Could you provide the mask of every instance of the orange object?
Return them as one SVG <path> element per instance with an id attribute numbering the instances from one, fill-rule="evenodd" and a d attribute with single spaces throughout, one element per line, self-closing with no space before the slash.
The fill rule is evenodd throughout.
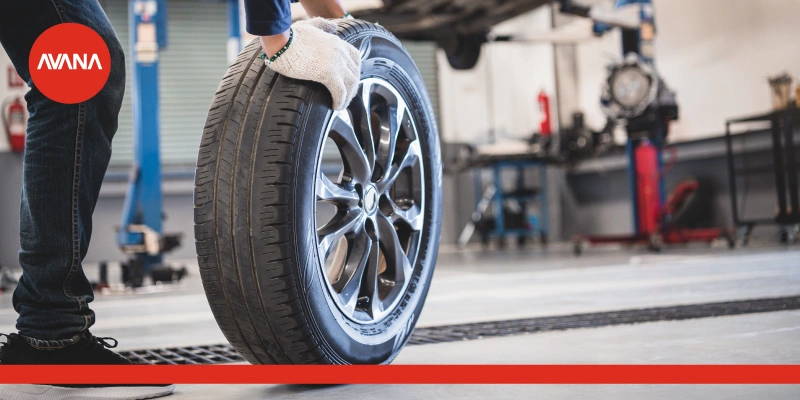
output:
<path id="1" fill-rule="evenodd" d="M 800 84 L 796 86 L 795 91 L 795 102 L 797 107 L 800 108 Z"/>
<path id="2" fill-rule="evenodd" d="M 544 136 L 548 136 L 552 134 L 552 130 L 550 110 L 550 102 L 549 97 L 543 89 L 538 96 L 538 102 L 542 115 L 542 119 L 540 125 L 540 133 Z"/>

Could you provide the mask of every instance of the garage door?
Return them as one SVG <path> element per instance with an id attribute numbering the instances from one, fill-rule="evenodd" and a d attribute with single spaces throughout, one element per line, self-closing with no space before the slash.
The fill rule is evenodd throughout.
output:
<path id="1" fill-rule="evenodd" d="M 436 51 L 437 48 L 434 42 L 416 41 L 404 41 L 403 43 L 417 65 L 421 73 L 427 87 L 434 109 L 438 121 L 439 115 L 438 77 Z"/>
<path id="2" fill-rule="evenodd" d="M 162 163 L 169 165 L 194 165 L 202 131 L 209 105 L 220 81 L 226 70 L 227 12 L 225 3 L 191 0 L 170 0 L 168 4 L 169 46 L 161 55 L 160 71 L 161 97 L 161 139 Z M 130 63 L 125 96 L 120 117 L 120 127 L 114 140 L 112 166 L 130 166 L 133 156 L 130 71 Z M 129 48 L 126 0 L 106 0 L 101 2 L 119 37 L 127 56 Z M 126 57 L 129 63 L 132 57 Z"/>

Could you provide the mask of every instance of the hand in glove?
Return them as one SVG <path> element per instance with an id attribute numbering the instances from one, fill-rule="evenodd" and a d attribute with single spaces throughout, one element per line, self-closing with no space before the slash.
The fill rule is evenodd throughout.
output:
<path id="1" fill-rule="evenodd" d="M 297 79 L 313 81 L 322 84 L 331 92 L 334 110 L 341 110 L 348 106 L 356 94 L 360 78 L 360 71 L 361 59 L 360 52 L 353 46 L 335 35 L 338 26 L 334 22 L 321 18 L 314 18 L 309 20 L 297 22 L 292 25 L 288 42 L 283 48 L 271 57 L 267 56 L 266 63 L 269 68 L 285 76 Z"/>

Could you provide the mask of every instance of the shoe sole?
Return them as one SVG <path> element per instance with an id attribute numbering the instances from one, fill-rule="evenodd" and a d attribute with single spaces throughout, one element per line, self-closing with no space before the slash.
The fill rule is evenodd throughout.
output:
<path id="1" fill-rule="evenodd" d="M 175 385 L 165 386 L 127 386 L 75 388 L 44 385 L 1 385 L 0 390 L 0 399 L 5 400 L 140 400 L 151 399 L 170 395 L 175 389 Z"/>

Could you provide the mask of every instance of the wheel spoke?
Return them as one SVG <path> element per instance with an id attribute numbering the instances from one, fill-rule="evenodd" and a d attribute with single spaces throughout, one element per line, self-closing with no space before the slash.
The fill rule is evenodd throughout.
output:
<path id="1" fill-rule="evenodd" d="M 373 318 L 377 318 L 383 311 L 383 305 L 380 299 L 379 286 L 379 270 L 380 266 L 379 257 L 379 247 L 377 242 L 373 242 L 368 255 L 366 269 L 366 273 L 364 281 L 364 286 L 361 291 L 367 299 L 366 310 L 369 315 Z"/>
<path id="2" fill-rule="evenodd" d="M 403 282 L 405 282 L 406 278 L 411 276 L 412 268 L 411 264 L 401 243 L 397 234 L 396 228 L 389 218 L 378 214 L 377 221 L 379 235 L 384 257 L 388 265 L 394 269 L 394 284 L 402 286 Z"/>
<path id="3" fill-rule="evenodd" d="M 421 149 L 419 140 L 415 140 L 410 143 L 406 152 L 402 160 L 398 163 L 392 164 L 390 168 L 383 177 L 376 185 L 380 193 L 384 193 L 386 191 L 392 186 L 402 170 L 410 166 L 413 166 L 416 161 L 421 159 Z"/>
<path id="4" fill-rule="evenodd" d="M 399 132 L 402 126 L 407 111 L 404 101 L 395 98 L 393 104 L 389 104 L 387 115 L 388 125 L 380 124 L 379 139 L 376 157 L 376 163 L 382 167 L 384 172 L 389 171 L 392 164 L 397 142 Z"/>
<path id="5" fill-rule="evenodd" d="M 356 182 L 363 183 L 369 182 L 372 174 L 372 165 L 369 161 L 365 152 L 362 147 L 361 143 L 357 137 L 348 113 L 346 112 L 340 112 L 335 115 L 331 128 L 330 136 L 336 144 L 342 156 L 347 172 Z"/>
<path id="6" fill-rule="evenodd" d="M 338 216 L 324 226 L 318 229 L 317 233 L 319 237 L 318 246 L 318 250 L 320 254 L 320 260 L 324 263 L 330 253 L 343 235 L 358 230 L 359 227 L 363 225 L 363 211 L 359 209 L 354 209 L 344 213 L 344 215 Z"/>
<path id="7" fill-rule="evenodd" d="M 333 182 L 324 174 L 320 172 L 317 180 L 316 189 L 316 197 L 317 201 L 324 201 L 341 205 L 346 205 L 350 208 L 358 203 L 359 199 L 359 195 L 354 191 L 343 187 Z"/>
<path id="8" fill-rule="evenodd" d="M 338 292 L 341 302 L 345 307 L 348 315 L 352 315 L 356 306 L 364 273 L 374 244 L 363 228 L 353 239 L 352 248 L 349 252 L 342 274 L 339 278 L 333 285 L 334 290 Z"/>
<path id="9" fill-rule="evenodd" d="M 359 93 L 350 104 L 348 108 L 351 113 L 352 119 L 352 126 L 358 131 L 357 135 L 364 150 L 370 168 L 374 168 L 375 158 L 375 148 L 372 129 L 371 119 L 371 115 L 369 99 L 371 83 L 363 83 L 359 89 Z"/>
<path id="10" fill-rule="evenodd" d="M 391 206 L 392 212 L 389 216 L 393 222 L 402 221 L 409 225 L 412 230 L 419 231 L 423 228 L 423 218 L 420 206 L 416 204 L 411 205 L 411 207 L 407 209 L 403 209 L 387 196 L 386 199 Z"/>

